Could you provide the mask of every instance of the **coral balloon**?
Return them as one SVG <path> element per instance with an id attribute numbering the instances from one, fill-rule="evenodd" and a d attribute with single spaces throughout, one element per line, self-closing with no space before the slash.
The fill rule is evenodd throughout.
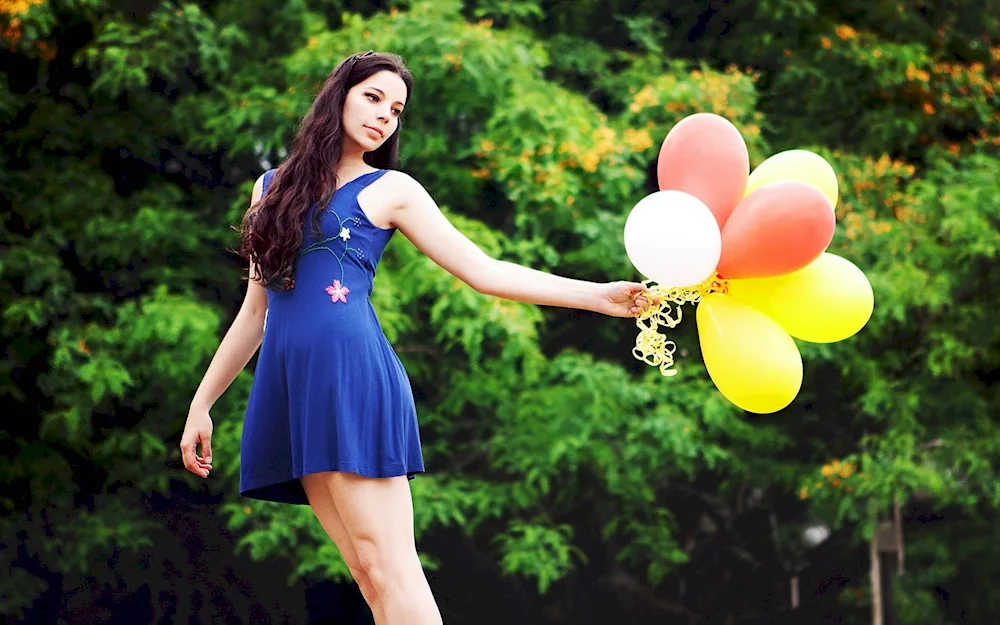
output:
<path id="1" fill-rule="evenodd" d="M 709 375 L 722 395 L 741 409 L 758 414 L 774 413 L 788 406 L 798 394 L 803 380 L 803 367 L 800 353 L 793 339 L 773 320 L 765 314 L 726 295 L 712 294 L 702 299 L 697 309 L 697 323 L 702 353 Z"/>
<path id="2" fill-rule="evenodd" d="M 719 229 L 723 229 L 730 215 L 743 198 L 750 170 L 748 149 L 740 132 L 731 122 L 720 116 L 708 113 L 699 113 L 684 118 L 671 129 L 662 143 L 658 156 L 657 171 L 659 189 L 683 191 L 701 200 L 711 211 L 717 220 Z"/>
<path id="3" fill-rule="evenodd" d="M 721 252 L 721 234 L 712 213 L 700 200 L 688 194 L 677 191 L 659 191 L 651 194 L 639 201 L 629 214 L 624 229 L 624 241 L 627 254 L 634 267 L 642 274 L 664 288 L 683 287 L 699 284 L 714 274 Z"/>
<path id="4" fill-rule="evenodd" d="M 809 184 L 820 190 L 829 200 L 831 207 L 836 207 L 839 196 L 839 188 L 836 174 L 832 166 L 824 158 L 808 150 L 796 149 L 777 153 L 765 160 L 750 174 L 745 194 L 747 195 L 764 186 L 774 182 L 795 180 Z"/>
<path id="5" fill-rule="evenodd" d="M 848 260 L 830 253 L 824 253 L 807 267 L 787 275 L 779 277 L 729 281 L 728 292 L 734 300 L 750 305 L 771 317 L 794 338 L 816 343 L 832 343 L 851 337 L 862 329 L 870 319 L 874 309 L 874 295 L 870 282 L 861 270 Z"/>
<path id="6" fill-rule="evenodd" d="M 764 186 L 747 196 L 733 212 L 722 233 L 722 252 L 717 272 L 725 278 L 752 278 L 777 276 L 801 269 L 813 261 L 828 248 L 834 234 L 835 215 L 826 196 L 814 186 L 798 181 L 781 181 Z"/>

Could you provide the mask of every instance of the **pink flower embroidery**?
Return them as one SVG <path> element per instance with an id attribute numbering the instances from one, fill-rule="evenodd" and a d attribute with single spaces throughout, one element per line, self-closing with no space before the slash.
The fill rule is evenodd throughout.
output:
<path id="1" fill-rule="evenodd" d="M 334 304 L 338 301 L 347 303 L 346 295 L 350 292 L 348 288 L 341 284 L 339 280 L 334 280 L 332 286 L 328 286 L 324 291 L 331 296 L 331 300 Z"/>

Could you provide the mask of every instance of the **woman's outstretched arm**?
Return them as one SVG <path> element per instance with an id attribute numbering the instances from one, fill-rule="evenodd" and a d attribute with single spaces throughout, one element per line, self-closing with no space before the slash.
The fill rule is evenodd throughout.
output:
<path id="1" fill-rule="evenodd" d="M 413 244 L 436 263 L 479 292 L 501 298 L 533 304 L 586 310 L 619 317 L 632 316 L 648 305 L 643 284 L 634 282 L 595 283 L 558 276 L 490 257 L 456 228 L 442 213 L 436 203 L 419 182 L 402 172 L 391 172 L 394 209 L 391 221 Z"/>

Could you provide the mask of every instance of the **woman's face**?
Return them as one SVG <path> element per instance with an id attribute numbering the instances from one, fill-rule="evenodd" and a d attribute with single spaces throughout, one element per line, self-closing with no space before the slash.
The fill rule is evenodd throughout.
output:
<path id="1" fill-rule="evenodd" d="M 345 143 L 353 143 L 365 152 L 372 152 L 382 145 L 397 129 L 400 115 L 405 104 L 407 89 L 401 77 L 392 71 L 384 70 L 372 75 L 349 90 L 345 100 L 342 119 L 345 136 Z"/>

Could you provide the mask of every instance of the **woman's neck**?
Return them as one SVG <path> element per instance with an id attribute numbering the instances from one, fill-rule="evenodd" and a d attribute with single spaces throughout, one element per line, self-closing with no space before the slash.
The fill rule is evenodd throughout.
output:
<path id="1" fill-rule="evenodd" d="M 339 180 L 342 183 L 352 179 L 373 169 L 370 165 L 365 162 L 363 158 L 363 152 L 357 153 L 347 153 L 342 156 L 336 168 L 336 173 Z"/>

